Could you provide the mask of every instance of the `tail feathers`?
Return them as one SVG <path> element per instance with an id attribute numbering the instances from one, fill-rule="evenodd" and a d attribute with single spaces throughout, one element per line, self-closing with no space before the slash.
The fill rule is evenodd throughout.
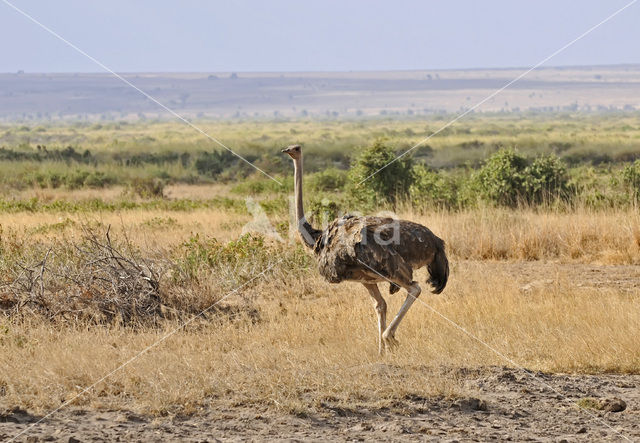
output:
<path id="1" fill-rule="evenodd" d="M 449 274 L 449 264 L 444 249 L 444 245 L 439 247 L 432 262 L 427 266 L 430 277 L 427 282 L 433 287 L 432 293 L 437 294 L 441 293 L 446 286 Z"/>

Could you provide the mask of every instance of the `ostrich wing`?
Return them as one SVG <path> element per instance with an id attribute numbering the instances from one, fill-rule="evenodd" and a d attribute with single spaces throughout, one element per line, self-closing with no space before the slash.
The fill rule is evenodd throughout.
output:
<path id="1" fill-rule="evenodd" d="M 385 279 L 410 283 L 413 271 L 411 267 L 395 249 L 395 240 L 393 236 L 398 234 L 397 221 L 390 218 L 344 216 L 331 223 L 318 240 L 315 247 L 315 251 L 318 256 L 319 271 L 328 282 L 336 283 L 346 280 L 369 281 L 384 281 Z"/>

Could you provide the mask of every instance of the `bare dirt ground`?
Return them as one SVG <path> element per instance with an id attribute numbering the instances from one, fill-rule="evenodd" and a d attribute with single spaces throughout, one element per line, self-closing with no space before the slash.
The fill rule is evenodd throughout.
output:
<path id="1" fill-rule="evenodd" d="M 212 441 L 239 440 L 357 440 L 484 441 L 488 440 L 539 441 L 632 441 L 640 439 L 640 375 L 592 375 L 528 374 L 521 370 L 506 368 L 485 368 L 476 370 L 440 370 L 452 377 L 461 379 L 469 389 L 478 393 L 477 397 L 457 399 L 405 398 L 391 407 L 379 408 L 363 406 L 351 409 L 337 408 L 326 402 L 315 413 L 300 417 L 244 405 L 220 406 L 192 416 L 164 418 L 147 417 L 125 411 L 91 411 L 79 409 L 62 410 L 19 437 L 17 441 Z M 8 440 L 41 418 L 21 410 L 13 410 L 0 415 L 0 439 Z M 618 412 L 584 408 L 577 405 L 586 398 L 592 398 L 610 409 L 618 403 L 610 400 L 617 398 L 625 401 L 626 409 Z M 371 370 L 394 371 L 393 367 L 381 364 Z"/>
<path id="2" fill-rule="evenodd" d="M 542 262 L 538 261 L 520 262 L 481 262 L 468 261 L 459 263 L 468 266 L 481 266 L 485 269 L 492 269 L 497 272 L 501 272 L 511 277 L 520 285 L 520 289 L 525 293 L 535 289 L 541 289 L 563 279 L 574 283 L 577 288 L 584 288 L 613 289 L 632 294 L 640 294 L 640 266 L 634 265 L 607 265 L 572 263 Z"/>

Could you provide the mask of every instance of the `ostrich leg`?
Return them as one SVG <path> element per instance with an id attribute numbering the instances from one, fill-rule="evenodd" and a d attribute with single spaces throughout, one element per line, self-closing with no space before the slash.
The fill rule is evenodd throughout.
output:
<path id="1" fill-rule="evenodd" d="M 379 290 L 377 284 L 368 284 L 362 283 L 368 291 L 374 302 L 374 306 L 377 314 L 378 322 L 378 334 L 379 354 L 383 354 L 384 350 L 383 336 L 386 326 L 386 311 L 387 307 L 386 303 Z"/>
<path id="2" fill-rule="evenodd" d="M 383 340 L 387 346 L 394 346 L 398 343 L 395 337 L 395 331 L 405 315 L 413 303 L 421 293 L 421 289 L 417 282 L 413 281 L 410 285 L 402 285 L 408 292 L 407 298 L 405 300 L 399 311 L 382 335 Z"/>

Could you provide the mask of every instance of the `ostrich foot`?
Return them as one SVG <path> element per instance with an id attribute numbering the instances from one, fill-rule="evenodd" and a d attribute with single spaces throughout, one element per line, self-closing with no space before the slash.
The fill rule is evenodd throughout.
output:
<path id="1" fill-rule="evenodd" d="M 383 337 L 384 345 L 386 350 L 392 350 L 398 347 L 399 346 L 399 342 L 394 336 L 390 335 L 384 335 L 383 333 Z"/>

